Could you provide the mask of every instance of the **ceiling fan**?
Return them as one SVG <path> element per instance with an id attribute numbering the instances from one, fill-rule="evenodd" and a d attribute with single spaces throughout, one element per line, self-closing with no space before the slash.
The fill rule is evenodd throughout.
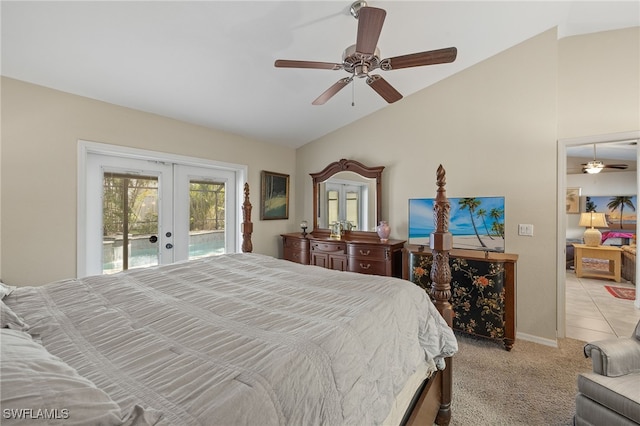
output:
<path id="1" fill-rule="evenodd" d="M 624 164 L 604 164 L 602 161 L 596 160 L 596 144 L 594 144 L 594 159 L 585 164 L 582 164 L 582 169 L 583 173 L 595 174 L 601 171 L 606 168 L 613 169 L 618 169 L 623 170 L 628 168 L 628 165 Z"/>
<path id="2" fill-rule="evenodd" d="M 380 75 L 369 73 L 377 69 L 387 71 L 405 68 L 453 62 L 457 55 L 457 49 L 453 47 L 398 56 L 384 59 L 380 59 L 380 52 L 377 45 L 386 14 L 386 10 L 367 6 L 366 1 L 356 1 L 351 5 L 350 12 L 358 21 L 356 44 L 348 47 L 344 50 L 341 63 L 337 63 L 279 59 L 275 61 L 275 67 L 284 68 L 296 68 L 338 70 L 344 70 L 352 75 L 339 80 L 312 102 L 313 105 L 321 105 L 325 103 L 343 88 L 353 81 L 355 77 L 366 79 L 367 84 L 389 103 L 399 101 L 403 96 Z"/>

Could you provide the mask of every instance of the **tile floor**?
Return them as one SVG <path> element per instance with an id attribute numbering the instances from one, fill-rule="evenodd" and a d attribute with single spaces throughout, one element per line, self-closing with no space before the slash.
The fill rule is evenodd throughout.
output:
<path id="1" fill-rule="evenodd" d="M 635 307 L 633 300 L 620 299 L 613 296 L 603 287 L 609 285 L 634 288 L 633 284 L 624 280 L 618 284 L 611 280 L 584 278 L 576 278 L 574 270 L 566 270 L 566 337 L 582 340 L 587 342 L 617 336 L 630 336 L 640 318 L 640 310 Z"/>

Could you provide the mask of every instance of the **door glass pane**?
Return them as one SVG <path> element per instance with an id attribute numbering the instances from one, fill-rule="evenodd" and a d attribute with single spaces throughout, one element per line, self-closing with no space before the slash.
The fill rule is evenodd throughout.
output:
<path id="1" fill-rule="evenodd" d="M 352 224 L 357 230 L 359 226 L 359 219 L 360 215 L 359 208 L 360 203 L 359 200 L 359 193 L 355 192 L 348 191 L 346 194 L 346 220 Z"/>
<path id="2" fill-rule="evenodd" d="M 113 273 L 138 267 L 158 265 L 159 261 L 158 226 L 158 177 L 110 173 L 105 173 L 103 181 L 103 273 Z"/>
<path id="3" fill-rule="evenodd" d="M 225 182 L 197 181 L 193 179 L 190 183 L 190 216 L 189 239 L 189 259 L 225 253 Z"/>
<path id="4" fill-rule="evenodd" d="M 338 191 L 332 190 L 328 190 L 327 193 L 328 224 L 331 224 L 335 222 L 339 221 L 339 195 Z"/>

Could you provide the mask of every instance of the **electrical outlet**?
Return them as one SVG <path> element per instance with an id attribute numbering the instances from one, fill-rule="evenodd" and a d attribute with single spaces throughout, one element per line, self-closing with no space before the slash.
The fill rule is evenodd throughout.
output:
<path id="1" fill-rule="evenodd" d="M 533 224 L 519 224 L 518 227 L 518 235 L 525 236 L 533 236 L 533 231 L 534 227 Z"/>

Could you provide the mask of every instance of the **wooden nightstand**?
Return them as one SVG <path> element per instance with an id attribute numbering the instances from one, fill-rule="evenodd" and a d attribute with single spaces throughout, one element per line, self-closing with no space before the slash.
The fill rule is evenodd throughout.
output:
<path id="1" fill-rule="evenodd" d="M 575 251 L 575 272 L 577 277 L 589 277 L 611 279 L 617 282 L 621 282 L 621 271 L 622 249 L 618 247 L 608 246 L 588 246 L 584 244 L 573 244 Z M 609 270 L 605 271 L 583 268 L 583 259 L 587 258 L 608 260 L 609 264 Z"/>

